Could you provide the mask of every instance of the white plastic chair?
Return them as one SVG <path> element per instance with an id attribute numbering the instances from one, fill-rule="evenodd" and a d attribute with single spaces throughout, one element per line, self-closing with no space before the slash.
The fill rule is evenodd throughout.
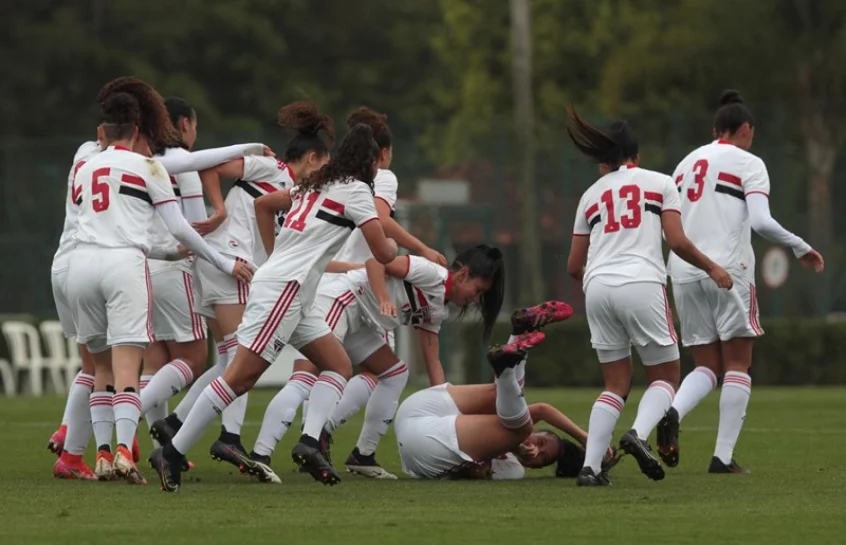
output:
<path id="1" fill-rule="evenodd" d="M 0 358 L 0 378 L 2 378 L 4 391 L 7 396 L 15 396 L 17 392 L 17 387 L 15 379 L 15 374 L 13 371 L 12 367 L 8 361 Z"/>
<path id="2" fill-rule="evenodd" d="M 30 393 L 37 396 L 44 395 L 42 371 L 44 367 L 44 360 L 42 355 L 38 330 L 30 324 L 24 322 L 6 321 L 0 327 L 6 339 L 10 354 L 12 368 L 18 375 L 22 372 L 28 373 Z M 51 378 L 55 386 L 62 384 L 61 375 L 56 376 L 51 370 Z"/>
<path id="3" fill-rule="evenodd" d="M 38 325 L 46 347 L 45 365 L 49 369 L 58 393 L 63 393 L 69 390 L 79 366 L 74 367 L 69 349 L 69 344 L 64 335 L 61 323 L 57 321 L 45 321 Z M 61 388 L 56 382 L 57 375 L 61 382 Z"/>

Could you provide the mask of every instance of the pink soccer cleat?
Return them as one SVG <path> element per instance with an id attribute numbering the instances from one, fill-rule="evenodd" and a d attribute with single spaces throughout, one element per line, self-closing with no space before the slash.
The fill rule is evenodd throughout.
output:
<path id="1" fill-rule="evenodd" d="M 545 338 L 544 332 L 536 331 L 531 331 L 520 335 L 511 343 L 504 345 L 497 345 L 491 348 L 487 354 L 487 358 L 497 377 L 501 375 L 504 370 L 515 367 L 527 357 L 528 350 L 541 343 Z"/>
<path id="2" fill-rule="evenodd" d="M 58 456 L 62 455 L 64 443 L 66 438 L 67 426 L 63 424 L 52 435 L 48 441 L 47 449 Z"/>
<path id="3" fill-rule="evenodd" d="M 534 331 L 549 324 L 566 320 L 573 314 L 573 310 L 571 306 L 566 303 L 558 301 L 548 301 L 538 305 L 522 309 L 516 310 L 512 315 L 511 321 L 514 335 L 517 335 L 529 331 Z"/>
<path id="4" fill-rule="evenodd" d="M 97 476 L 92 471 L 83 460 L 81 455 L 72 455 L 64 451 L 54 465 L 53 472 L 56 478 L 76 480 L 97 480 Z"/>

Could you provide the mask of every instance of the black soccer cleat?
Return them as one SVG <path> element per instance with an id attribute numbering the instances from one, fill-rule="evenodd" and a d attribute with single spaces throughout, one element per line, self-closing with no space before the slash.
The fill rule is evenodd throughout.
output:
<path id="1" fill-rule="evenodd" d="M 170 425 L 166 419 L 161 419 L 151 424 L 149 431 L 151 437 L 163 447 L 170 444 L 173 437 L 177 432 Z"/>
<path id="2" fill-rule="evenodd" d="M 157 472 L 161 486 L 161 490 L 167 492 L 177 492 L 181 490 L 181 473 L 180 468 L 183 463 L 187 465 L 187 461 L 185 462 L 174 463 L 164 455 L 164 446 L 153 450 L 148 459 L 150 466 Z"/>
<path id="3" fill-rule="evenodd" d="M 306 435 L 302 435 L 299 442 L 292 448 L 292 460 L 298 465 L 303 468 L 317 481 L 330 486 L 338 484 L 342 481 L 340 475 L 336 470 L 325 458 L 320 450 L 318 441 Z"/>
<path id="4" fill-rule="evenodd" d="M 375 452 L 368 455 L 362 454 L 356 446 L 345 462 L 345 466 L 348 472 L 359 475 L 371 478 L 385 480 L 396 480 L 397 476 L 386 471 L 375 459 Z"/>
<path id="5" fill-rule="evenodd" d="M 243 446 L 239 442 L 235 443 L 226 443 L 218 439 L 212 445 L 209 452 L 212 459 L 221 462 L 226 462 L 240 469 L 241 467 L 249 458 Z"/>
<path id="6" fill-rule="evenodd" d="M 612 454 L 610 455 L 606 454 L 602 461 L 601 466 L 601 472 L 606 475 L 616 466 L 625 454 L 625 453 L 618 449 L 612 448 Z"/>
<path id="7" fill-rule="evenodd" d="M 584 467 L 579 473 L 576 479 L 576 482 L 579 487 L 592 487 L 611 486 L 611 484 L 604 472 L 600 472 L 597 476 L 590 467 Z"/>
<path id="8" fill-rule="evenodd" d="M 679 415 L 676 409 L 671 407 L 659 423 L 656 430 L 657 436 L 657 450 L 659 455 L 667 466 L 673 468 L 678 466 L 680 455 L 679 439 L 680 427 L 680 422 Z"/>
<path id="9" fill-rule="evenodd" d="M 636 459 L 642 473 L 652 480 L 658 481 L 664 479 L 666 473 L 647 442 L 639 438 L 633 429 L 624 434 L 620 441 L 619 448 Z"/>
<path id="10" fill-rule="evenodd" d="M 752 472 L 738 465 L 736 461 L 733 458 L 730 463 L 726 464 L 717 457 L 715 455 L 711 460 L 708 472 L 714 474 L 748 474 Z"/>
<path id="11" fill-rule="evenodd" d="M 251 451 L 249 455 L 240 468 L 240 473 L 256 477 L 261 483 L 283 484 L 281 478 L 274 472 L 270 466 L 271 462 L 270 456 L 263 456 Z"/>
<path id="12" fill-rule="evenodd" d="M 333 443 L 333 436 L 324 429 L 321 432 L 319 439 L 319 448 L 321 453 L 325 459 L 330 465 L 332 464 L 331 453 L 331 446 Z"/>

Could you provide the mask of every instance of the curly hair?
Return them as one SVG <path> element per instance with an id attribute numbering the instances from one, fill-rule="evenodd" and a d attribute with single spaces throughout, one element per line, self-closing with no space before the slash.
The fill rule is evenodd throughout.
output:
<path id="1" fill-rule="evenodd" d="M 147 137 L 151 149 L 160 149 L 180 146 L 181 140 L 180 134 L 171 121 L 169 113 L 162 97 L 152 86 L 133 76 L 123 76 L 115 79 L 106 84 L 98 93 L 97 102 L 101 107 L 109 97 L 117 93 L 126 93 L 135 97 L 140 108 L 139 132 Z"/>
<path id="2" fill-rule="evenodd" d="M 283 106 L 278 112 L 277 121 L 280 126 L 285 129 L 296 131 L 295 135 L 287 145 L 283 158 L 287 162 L 299 161 L 305 154 L 313 151 L 322 157 L 327 154 L 335 139 L 334 121 L 330 116 L 320 113 L 316 105 L 309 101 L 300 101 Z M 326 143 L 321 139 L 319 134 L 322 130 L 326 135 Z"/>
<path id="3" fill-rule="evenodd" d="M 366 106 L 361 106 L 351 113 L 347 120 L 347 126 L 351 128 L 358 124 L 362 123 L 368 125 L 372 130 L 374 139 L 379 146 L 380 150 L 392 147 L 392 134 L 387 124 L 388 115 L 380 113 Z"/>
<path id="4" fill-rule="evenodd" d="M 303 193 L 314 190 L 319 190 L 328 183 L 332 182 L 349 183 L 357 180 L 365 183 L 373 190 L 374 166 L 379 156 L 379 147 L 373 139 L 371 128 L 364 124 L 358 124 L 343 139 L 337 152 L 326 165 L 301 182 L 297 187 L 297 191 Z"/>

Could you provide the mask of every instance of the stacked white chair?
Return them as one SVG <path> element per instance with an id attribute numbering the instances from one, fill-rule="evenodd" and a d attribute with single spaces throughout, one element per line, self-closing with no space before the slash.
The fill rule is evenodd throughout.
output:
<path id="1" fill-rule="evenodd" d="M 29 391 L 32 395 L 41 396 L 44 392 L 44 386 L 42 373 L 45 367 L 45 360 L 42 354 L 38 329 L 29 323 L 14 321 L 6 321 L 0 326 L 5 337 L 9 351 L 12 372 L 17 378 L 24 374 L 28 377 Z M 62 393 L 66 392 L 65 383 L 60 368 L 51 365 L 48 369 L 52 384 L 57 393 Z"/>
<path id="2" fill-rule="evenodd" d="M 69 391 L 75 376 L 81 366 L 81 361 L 78 356 L 78 351 L 75 339 L 66 339 L 60 321 L 45 321 L 38 325 L 46 348 L 45 366 L 49 369 L 54 379 L 54 384 L 57 388 L 57 393 L 59 393 L 58 387 L 55 383 L 56 378 L 64 377 L 60 379 L 65 392 Z"/>

